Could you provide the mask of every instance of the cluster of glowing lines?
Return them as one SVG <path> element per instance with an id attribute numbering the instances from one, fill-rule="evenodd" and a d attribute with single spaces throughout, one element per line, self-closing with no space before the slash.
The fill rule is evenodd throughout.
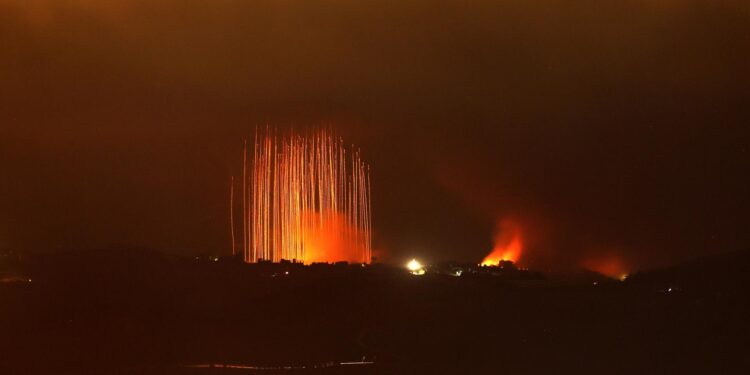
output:
<path id="1" fill-rule="evenodd" d="M 250 152 L 246 144 L 243 153 L 243 222 L 242 258 L 246 262 L 291 260 L 305 263 L 345 261 L 368 264 L 372 255 L 372 221 L 370 175 L 369 166 L 363 162 L 358 149 L 345 147 L 342 139 L 327 130 L 297 134 L 278 135 L 267 129 L 259 135 L 256 131 L 255 142 Z M 248 159 L 251 155 L 251 166 L 248 170 Z"/>

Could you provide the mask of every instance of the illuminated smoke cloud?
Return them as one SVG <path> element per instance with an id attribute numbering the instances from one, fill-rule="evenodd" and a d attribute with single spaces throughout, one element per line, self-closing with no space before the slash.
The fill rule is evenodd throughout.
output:
<path id="1" fill-rule="evenodd" d="M 481 264 L 484 265 L 496 265 L 501 261 L 511 261 L 515 263 L 519 260 L 523 249 L 522 236 L 520 227 L 510 219 L 504 219 L 499 221 L 496 230 L 493 251 L 485 257 Z"/>

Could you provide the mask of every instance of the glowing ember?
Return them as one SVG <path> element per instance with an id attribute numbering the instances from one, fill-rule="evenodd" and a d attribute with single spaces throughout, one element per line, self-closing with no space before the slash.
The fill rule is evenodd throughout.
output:
<path id="1" fill-rule="evenodd" d="M 252 170 L 248 174 L 244 168 L 248 186 L 244 190 L 245 214 L 244 218 L 245 232 L 243 259 L 247 262 L 254 262 L 261 259 L 277 262 L 283 259 L 301 261 L 305 263 L 343 261 L 367 263 L 371 258 L 371 208 L 369 167 L 361 161 L 359 151 L 352 149 L 348 154 L 342 140 L 325 131 L 307 135 L 273 136 L 267 133 L 256 137 L 252 158 Z M 247 161 L 247 147 L 243 157 Z"/>
<path id="2" fill-rule="evenodd" d="M 484 266 L 494 266 L 498 265 L 500 261 L 510 261 L 516 263 L 520 257 L 522 250 L 522 240 L 520 228 L 516 224 L 511 221 L 506 219 L 499 222 L 495 238 L 493 251 L 480 263 Z"/>

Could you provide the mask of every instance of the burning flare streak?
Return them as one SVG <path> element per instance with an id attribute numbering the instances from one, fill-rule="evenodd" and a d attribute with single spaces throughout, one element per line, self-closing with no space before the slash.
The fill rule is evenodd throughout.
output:
<path id="1" fill-rule="evenodd" d="M 275 136 L 267 129 L 265 134 L 257 135 L 253 149 L 251 172 L 247 171 L 248 149 L 244 147 L 243 156 L 243 213 L 244 230 L 243 249 L 244 262 L 254 262 L 262 259 L 277 262 L 283 259 L 301 261 L 305 263 L 343 261 L 368 263 L 371 258 L 371 201 L 369 167 L 361 161 L 359 151 L 352 148 L 348 154 L 342 140 L 325 130 L 306 135 Z"/>

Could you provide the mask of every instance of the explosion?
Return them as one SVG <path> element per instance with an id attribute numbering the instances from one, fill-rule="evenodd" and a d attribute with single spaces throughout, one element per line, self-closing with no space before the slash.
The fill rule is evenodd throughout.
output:
<path id="1" fill-rule="evenodd" d="M 353 148 L 348 153 L 343 144 L 343 140 L 326 131 L 303 135 L 278 136 L 269 134 L 268 129 L 265 134 L 256 137 L 252 158 L 252 170 L 247 174 L 247 146 L 243 152 L 243 256 L 244 262 L 294 260 L 306 263 L 343 261 L 367 263 L 371 258 L 371 206 L 369 166 L 362 162 L 358 151 Z"/>
<path id="2" fill-rule="evenodd" d="M 494 247 L 491 253 L 485 257 L 481 264 L 484 266 L 491 266 L 498 265 L 500 261 L 509 261 L 516 263 L 520 257 L 523 248 L 521 231 L 519 226 L 509 219 L 499 220 L 494 240 Z"/>

